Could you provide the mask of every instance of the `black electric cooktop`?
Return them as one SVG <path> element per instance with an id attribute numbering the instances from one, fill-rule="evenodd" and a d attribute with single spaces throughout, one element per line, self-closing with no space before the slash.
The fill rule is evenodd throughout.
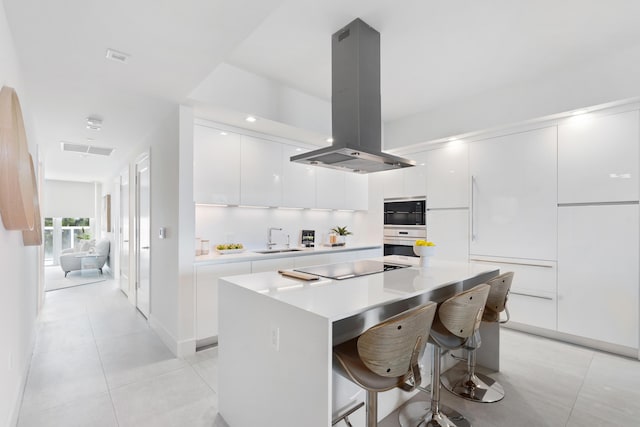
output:
<path id="1" fill-rule="evenodd" d="M 361 260 L 357 261 L 307 267 L 293 270 L 296 271 L 306 273 L 337 280 L 347 279 L 366 275 L 379 273 L 396 269 L 410 267 L 407 265 L 390 263 L 381 261 L 369 260 Z"/>

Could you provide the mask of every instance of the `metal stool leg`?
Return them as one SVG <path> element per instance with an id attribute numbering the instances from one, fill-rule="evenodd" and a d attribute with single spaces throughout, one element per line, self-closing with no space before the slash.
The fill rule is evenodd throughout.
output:
<path id="1" fill-rule="evenodd" d="M 454 368 L 444 373 L 441 378 L 442 384 L 447 390 L 456 395 L 472 401 L 484 403 L 492 403 L 501 400 L 504 396 L 504 389 L 499 383 L 484 374 L 476 373 L 476 349 L 469 349 L 467 359 L 467 367 L 465 372 L 461 372 L 460 368 Z"/>
<path id="2" fill-rule="evenodd" d="M 408 405 L 402 410 L 399 416 L 400 423 L 402 427 L 471 427 L 471 424 L 460 413 L 446 406 L 440 404 L 440 382 L 441 360 L 440 362 L 441 350 L 439 346 L 433 345 L 433 351 L 430 406 L 427 406 L 427 402 L 415 402 Z"/>

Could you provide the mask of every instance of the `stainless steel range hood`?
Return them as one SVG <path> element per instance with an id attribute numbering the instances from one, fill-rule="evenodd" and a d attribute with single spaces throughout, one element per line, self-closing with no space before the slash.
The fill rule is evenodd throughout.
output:
<path id="1" fill-rule="evenodd" d="M 328 147 L 291 157 L 290 161 L 342 170 L 350 170 L 360 173 L 368 173 L 414 166 L 414 161 L 385 153 L 381 151 L 380 50 L 380 34 L 374 29 L 358 18 L 337 32 L 332 37 L 332 115 L 333 145 Z"/>

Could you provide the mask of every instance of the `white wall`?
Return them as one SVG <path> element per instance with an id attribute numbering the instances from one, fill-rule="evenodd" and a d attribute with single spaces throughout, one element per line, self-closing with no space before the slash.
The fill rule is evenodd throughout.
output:
<path id="1" fill-rule="evenodd" d="M 317 132 L 321 135 L 331 135 L 331 109 L 330 102 L 309 95 L 281 84 L 277 82 L 225 63 L 217 67 L 190 95 L 191 100 L 201 102 L 211 106 L 220 107 L 250 114 L 309 131 Z"/>
<path id="2" fill-rule="evenodd" d="M 53 180 L 44 180 L 43 199 L 42 213 L 43 217 L 97 218 L 95 206 L 95 201 L 96 195 L 94 183 Z"/>
<path id="3" fill-rule="evenodd" d="M 0 425 L 14 426 L 17 418 L 21 394 L 30 360 L 35 332 L 35 321 L 37 313 L 37 281 L 40 268 L 38 255 L 39 247 L 23 247 L 21 231 L 7 231 L 0 223 L 0 401 Z M 15 88 L 20 98 L 29 144 L 29 149 L 37 162 L 36 146 L 29 118 L 29 106 L 27 93 L 22 84 L 19 64 L 3 6 L 0 2 L 0 86 L 6 85 Z"/>
<path id="4" fill-rule="evenodd" d="M 391 149 L 422 142 L 510 125 L 524 121 L 582 108 L 636 97 L 640 96 L 640 81 L 637 77 L 640 72 L 640 44 L 589 62 L 571 65 L 542 76 L 535 80 L 496 91 L 486 93 L 466 99 L 458 99 L 431 111 L 427 111 L 391 122 L 386 122 L 384 128 L 384 149 Z"/>
<path id="5" fill-rule="evenodd" d="M 354 234 L 348 238 L 350 244 L 379 244 L 380 240 L 368 233 L 366 212 L 317 211 L 313 210 L 260 209 L 232 207 L 196 206 L 195 212 L 196 218 L 196 237 L 210 240 L 211 245 L 222 243 L 242 243 L 248 249 L 265 249 L 268 238 L 268 227 L 282 228 L 282 231 L 273 231 L 274 240 L 279 244 L 286 244 L 286 234 L 290 236 L 291 246 L 298 246 L 300 242 L 300 234 L 302 229 L 316 230 L 316 242 L 326 242 L 330 229 L 336 226 L 347 226 Z M 195 242 L 192 246 L 195 251 Z"/>

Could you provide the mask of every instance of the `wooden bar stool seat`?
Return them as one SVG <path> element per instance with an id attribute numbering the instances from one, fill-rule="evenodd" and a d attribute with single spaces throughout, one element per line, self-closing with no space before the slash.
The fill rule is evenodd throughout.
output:
<path id="1" fill-rule="evenodd" d="M 486 375 L 476 372 L 476 350 L 481 344 L 480 333 L 476 332 L 465 345 L 467 352 L 467 360 L 466 369 L 462 372 L 458 369 L 454 368 L 442 374 L 442 385 L 449 391 L 459 396 L 472 401 L 486 403 L 491 403 L 501 400 L 504 396 L 504 390 L 501 384 Z M 509 320 L 509 313 L 506 306 L 508 295 L 514 276 L 514 272 L 507 272 L 487 282 L 490 289 L 482 319 L 481 321 L 505 323 Z M 504 311 L 507 316 L 506 320 L 500 320 L 500 314 Z"/>
<path id="2" fill-rule="evenodd" d="M 367 409 L 367 427 L 377 427 L 377 393 L 399 387 L 406 391 L 413 391 L 421 382 L 418 360 L 426 345 L 437 306 L 433 301 L 401 313 L 377 325 L 370 328 L 358 337 L 334 347 L 334 369 L 367 391 L 366 405 Z"/>

